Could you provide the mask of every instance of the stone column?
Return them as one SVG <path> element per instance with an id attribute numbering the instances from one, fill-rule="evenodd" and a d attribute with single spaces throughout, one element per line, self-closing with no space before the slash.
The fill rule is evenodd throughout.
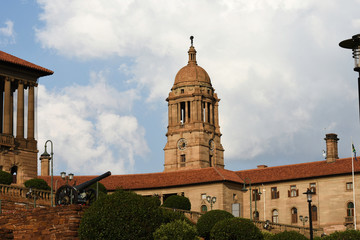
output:
<path id="1" fill-rule="evenodd" d="M 28 120 L 27 139 L 29 140 L 33 140 L 34 138 L 34 107 L 35 109 L 34 102 L 34 86 L 32 85 L 29 86 L 28 95 Z"/>
<path id="2" fill-rule="evenodd" d="M 0 89 L 0 133 L 3 133 L 3 108 L 4 110 L 3 105 L 3 93 L 4 89 L 3 82 L 1 82 Z"/>
<path id="3" fill-rule="evenodd" d="M 19 81 L 18 85 L 18 89 L 17 108 L 17 138 L 24 138 L 24 85 L 22 81 Z"/>
<path id="4" fill-rule="evenodd" d="M 209 119 L 210 124 L 214 124 L 213 117 L 213 106 L 211 102 L 210 106 L 210 110 L 209 108 L 210 114 L 210 121 Z"/>
<path id="5" fill-rule="evenodd" d="M 5 79 L 5 85 L 4 89 L 5 93 L 4 102 L 4 122 L 3 133 L 6 134 L 11 134 L 10 130 L 11 112 L 11 81 L 7 76 Z"/>
<path id="6" fill-rule="evenodd" d="M 184 103 L 185 107 L 184 112 L 184 122 L 188 123 L 189 122 L 188 115 L 188 101 L 185 101 Z"/>

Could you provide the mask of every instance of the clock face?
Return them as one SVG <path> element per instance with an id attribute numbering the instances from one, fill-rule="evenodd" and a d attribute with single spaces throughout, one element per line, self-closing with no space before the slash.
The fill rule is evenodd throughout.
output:
<path id="1" fill-rule="evenodd" d="M 186 148 L 187 144 L 187 143 L 186 139 L 182 138 L 180 140 L 179 138 L 177 145 L 180 150 L 184 150 Z"/>
<path id="2" fill-rule="evenodd" d="M 209 146 L 210 150 L 213 150 L 215 146 L 214 140 L 212 138 L 209 142 Z"/>

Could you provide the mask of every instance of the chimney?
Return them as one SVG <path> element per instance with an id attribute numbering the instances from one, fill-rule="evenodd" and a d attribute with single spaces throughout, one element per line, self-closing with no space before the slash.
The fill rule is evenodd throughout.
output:
<path id="1" fill-rule="evenodd" d="M 263 169 L 269 167 L 266 165 L 257 165 L 257 169 Z"/>
<path id="2" fill-rule="evenodd" d="M 335 162 L 339 157 L 338 156 L 338 147 L 337 143 L 339 139 L 337 138 L 337 134 L 331 133 L 327 134 L 326 133 L 326 138 L 324 139 L 326 142 L 326 162 L 329 163 Z"/>

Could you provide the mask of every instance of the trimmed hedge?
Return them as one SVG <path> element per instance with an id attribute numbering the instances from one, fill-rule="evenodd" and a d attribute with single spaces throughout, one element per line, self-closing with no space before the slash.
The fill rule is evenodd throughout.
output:
<path id="1" fill-rule="evenodd" d="M 345 231 L 339 232 L 335 232 L 329 235 L 322 238 L 320 239 L 329 240 L 351 240 L 360 239 L 360 231 L 356 230 L 347 230 Z"/>
<path id="2" fill-rule="evenodd" d="M 210 239 L 223 240 L 233 239 L 234 240 L 263 240 L 264 238 L 261 232 L 250 220 L 242 218 L 228 218 L 230 219 L 225 219 L 215 224 L 211 230 Z M 295 239 L 289 238 L 287 238 L 293 240 Z"/>
<path id="3" fill-rule="evenodd" d="M 171 195 L 173 196 L 168 197 L 163 204 L 163 207 L 174 208 L 176 209 L 189 210 L 191 209 L 191 204 L 188 198 L 183 196 L 175 195 Z"/>
<path id="4" fill-rule="evenodd" d="M 272 239 L 274 235 L 275 234 L 273 234 L 269 232 L 264 231 L 262 232 L 264 240 L 272 240 Z"/>
<path id="5" fill-rule="evenodd" d="M 210 232 L 214 225 L 218 222 L 222 220 L 230 218 L 234 218 L 234 216 L 230 213 L 226 211 L 222 210 L 213 210 L 206 213 L 200 217 L 197 223 L 197 228 L 199 236 L 203 237 L 206 240 L 210 239 Z"/>
<path id="6" fill-rule="evenodd" d="M 298 232 L 294 231 L 285 231 L 274 235 L 272 239 L 273 240 L 290 240 L 288 239 L 295 240 L 308 240 L 308 238 Z"/>
<path id="7" fill-rule="evenodd" d="M 13 179 L 11 174 L 7 172 L 3 171 L 0 171 L 0 184 L 4 184 L 9 185 L 12 183 Z"/>
<path id="8" fill-rule="evenodd" d="M 171 240 L 174 239 L 193 240 L 198 239 L 196 229 L 194 225 L 189 225 L 186 221 L 182 220 L 175 220 L 175 221 L 165 224 L 162 225 L 154 232 L 153 236 L 155 240 L 163 240 L 167 239 Z"/>
<path id="9" fill-rule="evenodd" d="M 162 223 L 166 223 L 181 218 L 185 218 L 184 214 L 179 215 L 168 210 L 162 209 L 158 206 L 158 201 L 153 197 L 144 197 L 129 191 L 119 190 L 114 193 L 100 198 L 89 207 L 82 217 L 79 229 L 79 238 L 88 240 L 95 239 L 116 239 L 120 240 L 124 239 L 153 239 L 153 234 L 156 229 L 160 227 Z"/>
<path id="10" fill-rule="evenodd" d="M 39 179 L 36 178 L 28 180 L 24 183 L 25 187 L 30 188 L 32 188 L 40 190 L 51 190 L 51 189 L 50 185 L 49 187 L 46 181 L 42 179 Z"/>

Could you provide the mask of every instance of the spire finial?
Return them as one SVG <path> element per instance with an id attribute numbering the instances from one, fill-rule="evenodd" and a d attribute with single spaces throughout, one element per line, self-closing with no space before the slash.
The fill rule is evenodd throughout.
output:
<path id="1" fill-rule="evenodd" d="M 193 41 L 194 37 L 192 36 L 190 36 L 191 44 L 192 47 L 193 45 Z"/>

